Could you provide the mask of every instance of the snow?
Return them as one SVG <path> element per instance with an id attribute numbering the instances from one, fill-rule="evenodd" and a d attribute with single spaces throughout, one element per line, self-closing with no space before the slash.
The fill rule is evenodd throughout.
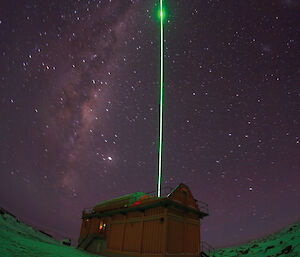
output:
<path id="1" fill-rule="evenodd" d="M 31 227 L 20 221 L 10 214 L 6 212 L 1 209 L 0 222 L 0 256 L 3 257 L 38 257 L 43 256 L 54 257 L 82 257 L 97 256 L 95 255 L 86 253 L 73 247 L 69 246 L 62 245 L 59 241 Z"/>
<path id="2" fill-rule="evenodd" d="M 219 249 L 215 252 L 215 257 L 259 257 L 278 257 L 276 256 L 285 257 L 300 257 L 300 220 L 296 224 L 291 225 L 284 229 L 279 232 L 258 240 L 251 241 L 246 244 L 234 247 Z"/>
<path id="3" fill-rule="evenodd" d="M 0 257 L 38 257 L 43 256 L 54 257 L 84 257 L 99 256 L 84 252 L 73 247 L 63 245 L 58 241 L 50 236 L 47 235 L 20 221 L 11 214 L 0 208 Z M 262 239 L 251 241 L 246 244 L 234 247 L 229 247 L 216 250 L 214 257 L 278 257 L 300 257 L 300 220 L 296 223 L 291 225 L 277 233 L 271 235 Z"/>

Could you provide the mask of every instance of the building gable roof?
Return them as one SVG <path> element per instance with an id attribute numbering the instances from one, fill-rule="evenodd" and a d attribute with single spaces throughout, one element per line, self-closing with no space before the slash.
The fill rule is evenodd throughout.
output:
<path id="1" fill-rule="evenodd" d="M 100 217 L 108 216 L 113 215 L 119 213 L 123 214 L 128 212 L 139 211 L 143 211 L 146 209 L 153 208 L 161 206 L 176 206 L 176 208 L 183 209 L 187 211 L 192 212 L 198 214 L 200 218 L 208 216 L 208 209 L 207 204 L 196 200 L 189 189 L 185 184 L 182 183 L 177 186 L 165 197 L 158 197 L 154 196 L 149 193 L 139 192 L 129 194 L 116 198 L 102 202 L 97 205 L 92 209 L 83 211 L 83 218 Z M 200 203 L 200 206 L 197 204 Z"/>
<path id="2" fill-rule="evenodd" d="M 177 201 L 185 205 L 199 210 L 199 209 L 198 205 L 191 192 L 188 186 L 182 183 L 181 183 L 173 189 L 168 196 L 168 198 L 172 200 Z"/>

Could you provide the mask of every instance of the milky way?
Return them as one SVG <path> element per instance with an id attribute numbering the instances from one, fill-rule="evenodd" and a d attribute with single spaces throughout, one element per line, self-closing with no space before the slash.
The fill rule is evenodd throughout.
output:
<path id="1" fill-rule="evenodd" d="M 50 89 L 53 96 L 46 103 L 49 107 L 52 101 L 60 98 L 61 105 L 55 106 L 49 118 L 50 126 L 55 129 L 49 133 L 55 133 L 48 138 L 53 139 L 57 135 L 54 144 L 60 146 L 60 158 L 64 166 L 62 169 L 63 179 L 62 181 L 63 187 L 73 190 L 80 184 L 80 179 L 87 173 L 82 170 L 77 168 L 86 163 L 85 157 L 81 158 L 83 152 L 91 152 L 95 153 L 95 145 L 99 144 L 99 138 L 95 138 L 90 136 L 96 134 L 100 135 L 105 128 L 105 111 L 109 111 L 111 101 L 106 101 L 111 95 L 110 89 L 116 82 L 115 78 L 117 71 L 120 67 L 117 59 L 120 54 L 119 52 L 124 40 L 124 34 L 127 28 L 125 24 L 128 19 L 130 5 L 123 3 L 122 6 L 117 2 L 108 6 L 103 5 L 100 10 L 95 11 L 92 15 L 85 15 L 79 19 L 85 20 L 77 26 L 75 32 L 70 31 L 71 37 L 67 37 L 63 43 L 60 52 L 62 52 L 61 62 L 63 71 L 59 76 L 54 78 L 55 89 Z M 101 146 L 100 152 L 107 151 L 106 147 Z M 108 159 L 103 152 L 101 155 L 102 159 Z M 116 11 L 113 16 L 110 12 L 111 8 Z M 67 60 L 66 64 L 63 60 Z"/>
<path id="2" fill-rule="evenodd" d="M 0 105 L 1 170 L 0 177 L 0 204 L 24 220 L 57 236 L 70 236 L 75 243 L 79 234 L 81 211 L 102 201 L 137 191 L 149 192 L 156 190 L 157 179 L 159 99 L 159 35 L 158 1 L 143 0 L 63 1 L 28 1 L 2 1 L 0 11 Z M 174 187 L 181 182 L 189 186 L 195 198 L 209 204 L 210 214 L 202 223 L 202 238 L 216 247 L 243 242 L 275 231 L 299 218 L 300 210 L 299 172 L 300 136 L 299 39 L 299 5 L 297 1 L 283 0 L 239 2 L 235 1 L 170 1 L 166 1 L 165 46 L 165 90 L 164 115 L 163 186 Z"/>

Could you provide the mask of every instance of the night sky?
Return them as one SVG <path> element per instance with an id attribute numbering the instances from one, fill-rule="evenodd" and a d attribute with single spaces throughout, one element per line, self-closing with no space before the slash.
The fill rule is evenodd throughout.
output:
<path id="1" fill-rule="evenodd" d="M 81 222 L 81 211 L 102 201 L 137 191 L 149 192 L 156 190 L 158 165 L 160 32 L 158 10 L 160 1 L 148 0 L 100 0 L 96 1 L 26 0 L 4 0 L 0 6 L 0 206 L 6 208 L 18 217 L 55 235 L 69 236 L 74 240 L 78 239 Z M 276 231 L 300 218 L 300 57 L 299 2 L 295 0 L 242 1 L 230 0 L 165 0 L 166 9 L 165 28 L 165 79 L 164 112 L 163 186 L 174 187 L 182 182 L 189 186 L 195 198 L 209 204 L 210 216 L 202 220 L 201 238 L 216 247 L 238 244 Z"/>

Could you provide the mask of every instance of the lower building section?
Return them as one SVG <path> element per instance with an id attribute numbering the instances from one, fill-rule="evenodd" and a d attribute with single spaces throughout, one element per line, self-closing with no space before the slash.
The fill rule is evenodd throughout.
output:
<path id="1" fill-rule="evenodd" d="M 183 184 L 181 184 L 166 197 L 146 197 L 139 194 L 130 194 L 125 196 L 120 199 L 108 201 L 96 206 L 91 212 L 83 212 L 83 219 L 78 247 L 86 251 L 104 256 L 113 257 L 135 256 L 144 257 L 164 257 L 168 256 L 173 257 L 199 257 L 201 252 L 200 245 L 200 219 L 208 215 L 200 211 L 195 200 L 192 196 L 188 188 Z M 137 195 L 131 202 L 128 200 Z"/>
<path id="2" fill-rule="evenodd" d="M 156 212 L 148 216 L 146 212 L 134 214 L 111 217 L 107 222 L 107 232 L 102 234 L 96 233 L 89 233 L 79 239 L 78 243 L 78 247 L 86 251 L 104 256 L 119 257 L 129 256 L 158 257 L 166 257 L 164 256 L 176 257 L 182 256 L 191 257 L 200 256 L 200 221 L 195 219 L 184 213 L 178 213 L 176 209 L 157 208 Z M 91 224 L 96 223 L 91 220 Z"/>

